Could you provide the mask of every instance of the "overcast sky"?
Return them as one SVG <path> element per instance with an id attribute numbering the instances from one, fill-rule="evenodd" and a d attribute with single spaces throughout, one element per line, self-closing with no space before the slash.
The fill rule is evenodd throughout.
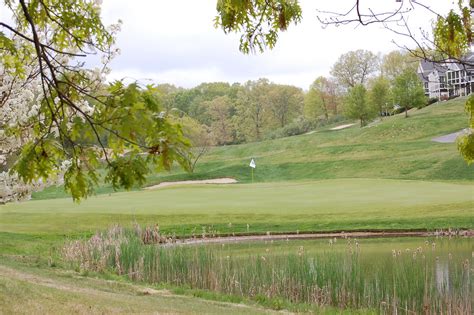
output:
<path id="1" fill-rule="evenodd" d="M 355 0 L 335 0 L 331 1 L 313 0 L 300 1 L 303 11 L 303 21 L 296 26 L 292 25 L 287 32 L 282 33 L 274 50 L 252 55 L 244 55 L 238 51 L 239 36 L 235 34 L 225 35 L 222 30 L 213 28 L 216 0 L 175 0 L 171 1 L 159 0 L 104 0 L 102 13 L 105 23 L 109 24 L 121 18 L 123 25 L 117 43 L 121 50 L 121 55 L 116 58 L 112 64 L 112 73 L 108 79 L 116 79 L 126 77 L 143 81 L 150 79 L 155 83 L 170 83 L 187 88 L 195 86 L 202 82 L 224 81 L 233 83 L 265 77 L 277 83 L 292 84 L 306 89 L 317 76 L 328 75 L 331 67 L 340 55 L 351 50 L 366 49 L 378 53 L 385 53 L 398 48 L 392 41 L 413 46 L 411 42 L 384 29 L 380 25 L 362 26 L 350 25 L 337 27 L 331 26 L 323 29 L 317 18 L 317 9 L 343 12 L 351 7 Z M 410 25 L 416 32 L 420 26 L 429 31 L 434 15 L 417 7 L 408 17 Z M 378 12 L 395 9 L 399 4 L 394 0 L 367 0 L 361 2 Z M 446 13 L 453 4 L 452 0 L 424 1 L 439 12 Z"/>

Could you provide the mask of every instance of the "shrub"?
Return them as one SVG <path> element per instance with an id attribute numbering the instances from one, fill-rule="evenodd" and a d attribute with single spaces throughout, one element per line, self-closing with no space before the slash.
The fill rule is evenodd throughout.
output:
<path id="1" fill-rule="evenodd" d="M 426 106 L 432 105 L 433 104 L 437 102 L 438 102 L 438 98 L 434 97 L 430 98 L 427 100 Z"/>
<path id="2" fill-rule="evenodd" d="M 301 116 L 292 122 L 285 126 L 281 128 L 274 130 L 266 135 L 265 139 L 274 139 L 292 136 L 299 135 L 306 133 L 319 127 L 322 127 L 345 119 L 341 116 L 334 116 L 326 120 L 321 118 L 313 120 L 309 120 Z"/>

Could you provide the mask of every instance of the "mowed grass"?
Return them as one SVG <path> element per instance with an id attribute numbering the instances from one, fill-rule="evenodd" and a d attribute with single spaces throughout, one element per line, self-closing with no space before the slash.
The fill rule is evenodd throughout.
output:
<path id="1" fill-rule="evenodd" d="M 254 305 L 235 304 L 211 301 L 187 296 L 173 294 L 170 290 L 155 288 L 138 284 L 132 284 L 120 281 L 86 277 L 82 276 L 76 272 L 50 268 L 31 268 L 26 265 L 0 260 L 0 314 L 107 314 L 128 314 L 132 313 L 151 314 L 161 313 L 168 314 L 268 314 L 276 313 Z"/>
<path id="2" fill-rule="evenodd" d="M 117 223 L 128 227 L 134 222 L 144 225 L 159 225 L 163 232 L 181 235 L 201 234 L 204 228 L 207 233 L 226 234 L 246 232 L 252 233 L 309 231 L 418 229 L 457 228 L 474 228 L 474 186 L 470 184 L 376 179 L 340 179 L 310 182 L 289 182 L 223 185 L 204 185 L 173 187 L 147 191 L 139 191 L 95 196 L 77 205 L 69 199 L 58 199 L 31 201 L 0 206 L 0 236 L 2 252 L 22 252 L 21 248 L 30 244 L 37 246 L 58 240 L 77 237 L 81 235 L 88 236 L 97 231 Z"/>

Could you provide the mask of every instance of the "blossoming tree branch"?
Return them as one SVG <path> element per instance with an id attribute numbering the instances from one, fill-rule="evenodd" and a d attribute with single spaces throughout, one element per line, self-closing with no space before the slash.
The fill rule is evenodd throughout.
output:
<path id="1" fill-rule="evenodd" d="M 0 21 L 0 141 L 1 145 L 0 163 L 11 165 L 11 173 L 16 173 L 21 180 L 29 184 L 63 176 L 65 188 L 76 201 L 89 195 L 99 180 L 98 170 L 104 163 L 106 168 L 105 179 L 115 187 L 131 188 L 135 184 L 143 182 L 150 166 L 159 169 L 169 169 L 174 161 L 185 167 L 189 168 L 188 149 L 189 143 L 183 136 L 180 126 L 172 122 L 160 108 L 156 89 L 152 86 L 141 87 L 137 83 L 126 86 L 120 81 L 105 85 L 105 75 L 109 72 L 108 64 L 119 51 L 114 47 L 116 34 L 120 28 L 120 22 L 107 27 L 102 24 L 100 17 L 100 1 L 74 0 L 48 0 L 18 1 L 4 0 L 2 4 L 12 12 L 12 22 Z M 85 68 L 85 59 L 92 55 L 101 57 L 102 66 L 94 69 Z"/>

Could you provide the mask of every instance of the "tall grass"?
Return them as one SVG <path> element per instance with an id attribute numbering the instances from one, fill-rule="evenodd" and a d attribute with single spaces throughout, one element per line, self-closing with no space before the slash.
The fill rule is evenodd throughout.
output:
<path id="1" fill-rule="evenodd" d="M 116 226 L 106 232 L 100 233 L 88 240 L 69 243 L 64 247 L 64 256 L 76 269 L 102 272 L 106 271 L 128 276 L 130 279 L 152 283 L 165 283 L 179 286 L 183 285 L 195 289 L 203 289 L 257 299 L 266 298 L 277 298 L 296 303 L 310 303 L 320 306 L 335 306 L 341 308 L 370 308 L 385 313 L 470 314 L 472 310 L 471 258 L 450 254 L 437 248 L 435 244 L 427 243 L 415 249 L 394 250 L 378 257 L 365 253 L 359 244 L 349 240 L 343 252 L 332 250 L 330 246 L 326 252 L 307 254 L 303 245 L 293 253 L 282 254 L 270 247 L 259 254 L 252 254 L 245 257 L 234 255 L 227 245 L 202 246 L 163 245 L 158 237 L 156 242 L 149 242 L 147 236 L 157 229 L 139 229 L 129 230 Z"/>

